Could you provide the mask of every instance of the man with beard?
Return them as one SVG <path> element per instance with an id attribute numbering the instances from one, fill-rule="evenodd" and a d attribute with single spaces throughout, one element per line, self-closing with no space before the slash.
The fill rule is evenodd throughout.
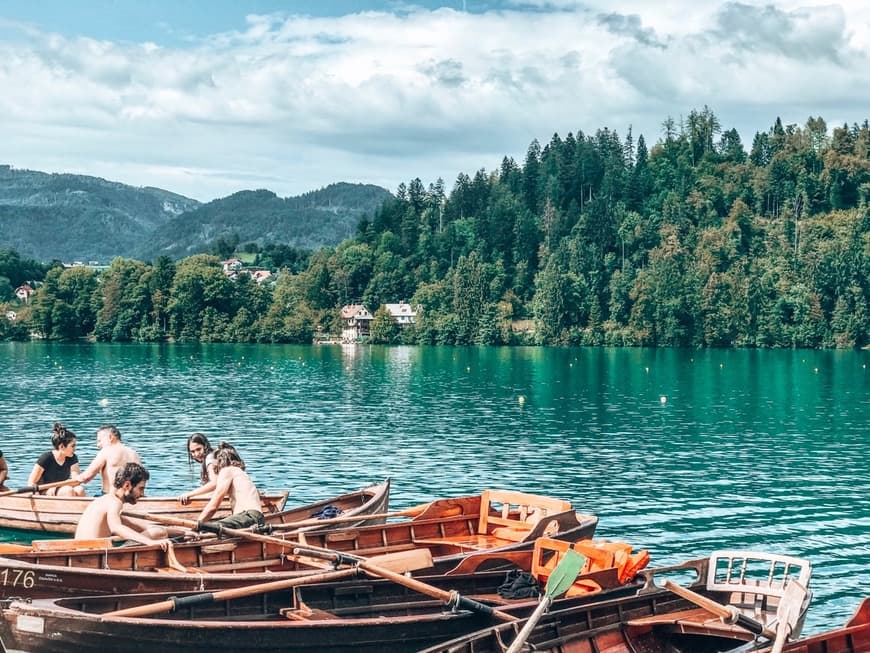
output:
<path id="1" fill-rule="evenodd" d="M 150 475 L 142 465 L 137 463 L 127 463 L 116 471 L 112 491 L 94 499 L 81 516 L 75 534 L 75 539 L 94 539 L 116 536 L 132 543 L 159 545 L 165 552 L 169 545 L 166 529 L 158 526 L 143 527 L 142 523 L 122 516 L 122 509 L 125 504 L 135 504 L 137 500 L 145 495 L 146 483 Z"/>

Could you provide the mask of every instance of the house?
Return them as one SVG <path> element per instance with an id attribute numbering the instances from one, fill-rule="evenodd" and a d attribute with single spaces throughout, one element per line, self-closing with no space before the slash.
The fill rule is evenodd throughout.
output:
<path id="1" fill-rule="evenodd" d="M 17 317 L 17 313 L 15 311 L 11 310 L 7 310 L 5 314 L 6 319 L 10 322 L 12 322 L 16 321 Z"/>
<path id="2" fill-rule="evenodd" d="M 364 305 L 345 305 L 341 310 L 340 315 L 342 322 L 342 331 L 341 338 L 342 342 L 355 342 L 363 337 L 367 337 L 370 333 L 370 326 L 373 316 Z"/>
<path id="3" fill-rule="evenodd" d="M 230 258 L 221 262 L 224 273 L 231 276 L 241 271 L 243 267 L 243 263 L 240 259 L 236 258 Z"/>
<path id="4" fill-rule="evenodd" d="M 26 303 L 30 300 L 29 299 L 35 291 L 30 285 L 26 283 L 16 288 L 15 292 L 15 296 L 20 300 Z"/>
<path id="5" fill-rule="evenodd" d="M 250 273 L 252 280 L 259 284 L 263 282 L 272 277 L 272 272 L 268 270 L 256 270 Z"/>
<path id="6" fill-rule="evenodd" d="M 400 328 L 405 326 L 414 324 L 416 316 L 417 316 L 419 307 L 413 309 L 409 304 L 402 302 L 395 304 L 384 304 L 387 310 L 394 321 Z"/>

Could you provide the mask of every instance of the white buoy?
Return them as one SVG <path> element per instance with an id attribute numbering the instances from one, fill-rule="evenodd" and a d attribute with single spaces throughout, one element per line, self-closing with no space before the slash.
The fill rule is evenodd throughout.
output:
<path id="1" fill-rule="evenodd" d="M 525 401 L 525 397 L 522 395 L 521 394 L 518 398 L 518 402 L 520 406 L 524 405 Z"/>
<path id="2" fill-rule="evenodd" d="M 109 405 L 109 401 L 108 398 L 101 398 L 98 403 L 102 406 L 104 407 Z"/>
<path id="3" fill-rule="evenodd" d="M 661 396 L 660 397 L 660 403 L 663 405 L 667 403 L 667 397 L 663 395 Z"/>

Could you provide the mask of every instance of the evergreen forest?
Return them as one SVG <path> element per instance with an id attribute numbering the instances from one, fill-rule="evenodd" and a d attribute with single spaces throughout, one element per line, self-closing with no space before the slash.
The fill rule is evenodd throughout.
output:
<path id="1" fill-rule="evenodd" d="M 650 147 L 644 137 L 603 128 L 592 134 L 553 135 L 545 145 L 533 140 L 522 162 L 506 156 L 497 170 L 460 173 L 449 190 L 441 179 L 427 186 L 416 177 L 359 224 L 355 236 L 334 247 L 305 253 L 280 244 L 231 243 L 258 265 L 282 269 L 274 284 L 257 284 L 244 274 L 232 281 L 223 273 L 218 255 L 198 254 L 176 262 L 163 256 L 150 263 L 118 258 L 98 276 L 87 268 L 48 268 L 38 289 L 13 325 L 0 326 L 0 337 L 91 338 L 104 341 L 306 342 L 340 333 L 339 308 L 361 302 L 374 314 L 371 342 L 456 345 L 483 344 L 733 347 L 866 347 L 870 342 L 870 125 L 866 122 L 829 128 L 824 119 L 810 117 L 804 125 L 775 123 L 745 145 L 735 129 L 725 129 L 707 106 L 678 121 L 665 119 L 658 141 Z M 404 300 L 421 309 L 415 326 L 399 330 L 379 306 Z M 20 273 L 0 267 L 0 300 L 7 299 Z"/>

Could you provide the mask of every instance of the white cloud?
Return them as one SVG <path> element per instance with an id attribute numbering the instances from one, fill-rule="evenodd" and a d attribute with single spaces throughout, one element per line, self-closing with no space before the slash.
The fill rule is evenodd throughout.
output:
<path id="1" fill-rule="evenodd" d="M 726 127 L 737 127 L 745 143 L 779 116 L 786 122 L 804 122 L 809 115 L 823 115 L 829 123 L 864 120 L 869 105 L 868 10 L 857 3 L 755 2 L 699 3 L 676 0 L 665 9 L 640 0 L 613 2 L 517 2 L 515 7 L 476 15 L 447 9 L 364 13 L 334 18 L 250 16 L 239 31 L 214 35 L 183 48 L 68 38 L 22 28 L 0 43 L 0 132 L 7 162 L 22 167 L 93 174 L 139 185 L 154 185 L 206 200 L 245 188 L 266 187 L 287 196 L 341 180 L 378 183 L 391 188 L 418 175 L 427 183 L 442 175 L 450 186 L 458 173 L 496 167 L 505 153 L 521 160 L 531 139 L 608 127 L 624 135 L 630 125 L 651 144 L 658 139 L 662 120 L 708 104 Z"/>

